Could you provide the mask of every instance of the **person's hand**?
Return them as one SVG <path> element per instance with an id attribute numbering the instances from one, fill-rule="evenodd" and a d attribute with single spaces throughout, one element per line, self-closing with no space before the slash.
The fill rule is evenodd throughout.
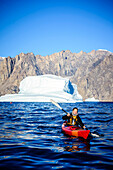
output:
<path id="1" fill-rule="evenodd" d="M 70 116 L 69 112 L 67 115 L 68 116 Z"/>
<path id="2" fill-rule="evenodd" d="M 84 126 L 83 127 L 84 130 L 88 130 L 88 128 Z"/>

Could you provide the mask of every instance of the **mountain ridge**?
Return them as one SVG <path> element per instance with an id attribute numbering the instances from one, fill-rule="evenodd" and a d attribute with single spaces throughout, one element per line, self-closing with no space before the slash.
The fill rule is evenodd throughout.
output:
<path id="1" fill-rule="evenodd" d="M 112 59 L 113 57 L 113 53 L 110 52 L 105 50 L 96 50 L 98 51 L 92 50 L 91 52 L 87 53 L 82 51 L 78 53 L 73 53 L 69 50 L 63 50 L 60 52 L 45 56 L 37 55 L 35 56 L 32 52 L 27 54 L 21 53 L 13 58 L 9 57 L 3 59 L 0 64 L 0 95 L 18 93 L 19 91 L 19 87 L 20 83 L 25 77 L 30 76 L 42 75 L 47 74 L 51 74 L 60 76 L 65 77 L 69 77 L 71 82 L 77 84 L 78 90 L 84 100 L 87 98 L 95 97 L 95 98 L 100 100 L 101 101 L 113 101 L 113 97 L 112 90 L 113 84 L 112 69 L 108 69 L 112 67 L 113 63 Z M 101 85 L 102 83 L 103 87 L 94 85 L 93 81 L 96 81 L 95 77 L 96 77 L 98 81 L 97 82 Z M 101 75 L 103 68 L 105 71 L 105 73 Z M 110 76 L 110 81 L 108 81 L 107 74 L 109 78 Z M 104 84 L 107 89 L 107 93 L 105 87 L 104 89 Z M 96 88 L 92 88 L 93 85 Z M 100 89 L 100 93 L 99 91 L 98 89 Z M 104 94 L 100 94 L 103 93 L 104 91 Z M 105 77 L 103 76 L 106 75 Z"/>

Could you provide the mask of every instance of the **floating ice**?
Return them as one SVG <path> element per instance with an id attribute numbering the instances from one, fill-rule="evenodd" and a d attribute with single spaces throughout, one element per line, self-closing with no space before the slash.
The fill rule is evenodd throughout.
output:
<path id="1" fill-rule="evenodd" d="M 93 96 L 93 98 L 89 98 L 84 101 L 88 102 L 99 102 L 99 100 L 94 98 Z"/>
<path id="2" fill-rule="evenodd" d="M 43 75 L 39 76 L 31 76 L 27 77 L 21 81 L 20 86 L 20 90 L 19 94 L 9 94 L 0 97 L 0 101 L 20 102 L 50 102 L 50 99 L 52 99 L 56 101 L 57 102 L 68 102 L 66 103 L 81 102 L 82 100 L 82 96 L 78 93 L 76 85 L 71 83 L 69 79 L 60 77 L 61 76 L 49 75 Z"/>

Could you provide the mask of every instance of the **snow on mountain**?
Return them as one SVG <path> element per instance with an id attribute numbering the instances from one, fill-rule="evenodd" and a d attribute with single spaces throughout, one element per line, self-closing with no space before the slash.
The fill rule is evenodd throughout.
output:
<path id="1" fill-rule="evenodd" d="M 96 51 L 102 51 L 105 52 L 103 51 L 108 52 L 112 53 L 112 52 L 105 49 L 99 49 Z"/>
<path id="2" fill-rule="evenodd" d="M 0 56 L 1 59 L 4 59 L 5 57 Z"/>
<path id="3" fill-rule="evenodd" d="M 0 101 L 20 102 L 49 102 L 51 98 L 57 102 L 66 102 L 71 103 L 75 102 L 82 101 L 82 98 L 80 94 L 78 93 L 76 85 L 71 83 L 69 79 L 60 77 L 61 76 L 49 75 L 42 75 L 40 76 L 31 76 L 27 77 L 21 81 L 20 86 L 20 90 L 19 94 L 9 94 L 0 97 Z"/>

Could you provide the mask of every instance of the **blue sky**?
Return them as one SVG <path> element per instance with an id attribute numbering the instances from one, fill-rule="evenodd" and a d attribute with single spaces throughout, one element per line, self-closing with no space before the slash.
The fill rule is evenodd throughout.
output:
<path id="1" fill-rule="evenodd" d="M 102 49 L 106 49 L 113 52 L 113 0 L 52 0 L 0 0 L 0 56 L 6 57 L 9 56 L 14 57 L 22 52 L 27 53 L 32 51 L 35 55 L 39 54 L 44 56 L 48 55 L 65 50 L 69 50 L 77 53 L 81 51 L 89 52 L 93 50 Z"/>

